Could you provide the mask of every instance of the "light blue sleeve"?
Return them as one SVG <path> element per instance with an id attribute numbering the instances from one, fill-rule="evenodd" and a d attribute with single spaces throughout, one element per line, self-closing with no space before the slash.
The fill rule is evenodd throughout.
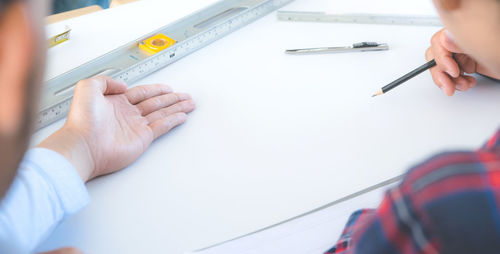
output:
<path id="1" fill-rule="evenodd" d="M 64 157 L 50 150 L 41 148 L 35 148 L 29 150 L 19 168 L 17 176 L 7 194 L 0 204 L 0 253 L 29 253 L 43 240 L 44 240 L 60 221 L 66 217 L 77 212 L 89 203 L 89 196 L 84 184 L 74 168 Z"/>

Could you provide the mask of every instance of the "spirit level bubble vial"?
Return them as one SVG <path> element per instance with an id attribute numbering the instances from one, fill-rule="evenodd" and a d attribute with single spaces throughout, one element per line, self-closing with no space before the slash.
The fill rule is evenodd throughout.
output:
<path id="1" fill-rule="evenodd" d="M 175 44 L 177 42 L 176 41 L 169 37 L 161 33 L 158 34 L 153 36 L 139 43 L 139 48 L 143 51 L 150 55 L 153 55 Z"/>

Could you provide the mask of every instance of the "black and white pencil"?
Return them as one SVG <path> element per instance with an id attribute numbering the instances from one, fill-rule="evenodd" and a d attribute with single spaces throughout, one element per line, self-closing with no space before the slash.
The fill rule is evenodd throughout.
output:
<path id="1" fill-rule="evenodd" d="M 411 79 L 416 76 L 425 71 L 435 66 L 436 66 L 436 62 L 434 59 L 430 61 L 414 70 L 398 79 L 385 86 L 375 93 L 372 97 L 378 96 L 386 93 L 396 87 Z"/>

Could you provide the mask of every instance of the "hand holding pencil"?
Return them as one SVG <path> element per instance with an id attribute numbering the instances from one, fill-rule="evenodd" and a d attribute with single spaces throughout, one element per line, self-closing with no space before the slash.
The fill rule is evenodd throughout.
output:
<path id="1" fill-rule="evenodd" d="M 433 80 L 437 86 L 445 92 L 448 96 L 452 96 L 456 90 L 461 91 L 466 91 L 476 85 L 476 78 L 466 74 L 479 73 L 496 79 L 500 79 L 477 62 L 471 57 L 463 52 L 455 43 L 451 34 L 443 29 L 434 35 L 431 41 L 431 46 L 426 52 L 426 58 L 428 62 L 407 74 L 383 87 L 372 96 L 374 97 L 383 94 L 402 84 L 412 78 L 425 71 L 430 69 Z"/>
<path id="2" fill-rule="evenodd" d="M 476 79 L 468 74 L 479 72 L 487 75 L 487 73 L 481 72 L 483 68 L 473 59 L 462 51 L 455 43 L 451 34 L 445 30 L 443 28 L 432 37 L 430 48 L 426 51 L 426 59 L 428 60 L 435 59 L 437 66 L 430 70 L 433 79 L 436 85 L 444 91 L 448 96 L 452 96 L 456 90 L 461 91 L 466 91 L 476 85 Z"/>

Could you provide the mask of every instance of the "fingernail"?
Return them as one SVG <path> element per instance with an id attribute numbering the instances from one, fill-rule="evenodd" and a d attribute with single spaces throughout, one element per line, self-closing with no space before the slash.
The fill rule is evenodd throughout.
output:
<path id="1" fill-rule="evenodd" d="M 446 73 L 450 76 L 454 78 L 458 77 L 457 76 L 457 75 L 453 73 L 454 72 L 450 70 L 446 70 Z"/>
<path id="2" fill-rule="evenodd" d="M 455 39 L 454 41 L 454 36 L 447 30 L 445 30 L 446 39 L 450 42 L 454 43 Z"/>
<path id="3" fill-rule="evenodd" d="M 457 90 L 464 91 L 466 88 L 465 84 L 461 83 L 459 84 L 458 84 L 455 86 Z"/>
<path id="4" fill-rule="evenodd" d="M 445 92 L 447 96 L 452 96 L 454 94 L 455 90 L 456 89 L 451 88 L 451 89 L 446 88 L 448 89 L 445 89 Z"/>
<path id="5" fill-rule="evenodd" d="M 458 77 L 460 73 L 454 73 L 454 70 L 452 69 L 448 69 L 444 71 L 450 76 L 454 78 L 457 78 Z"/>

